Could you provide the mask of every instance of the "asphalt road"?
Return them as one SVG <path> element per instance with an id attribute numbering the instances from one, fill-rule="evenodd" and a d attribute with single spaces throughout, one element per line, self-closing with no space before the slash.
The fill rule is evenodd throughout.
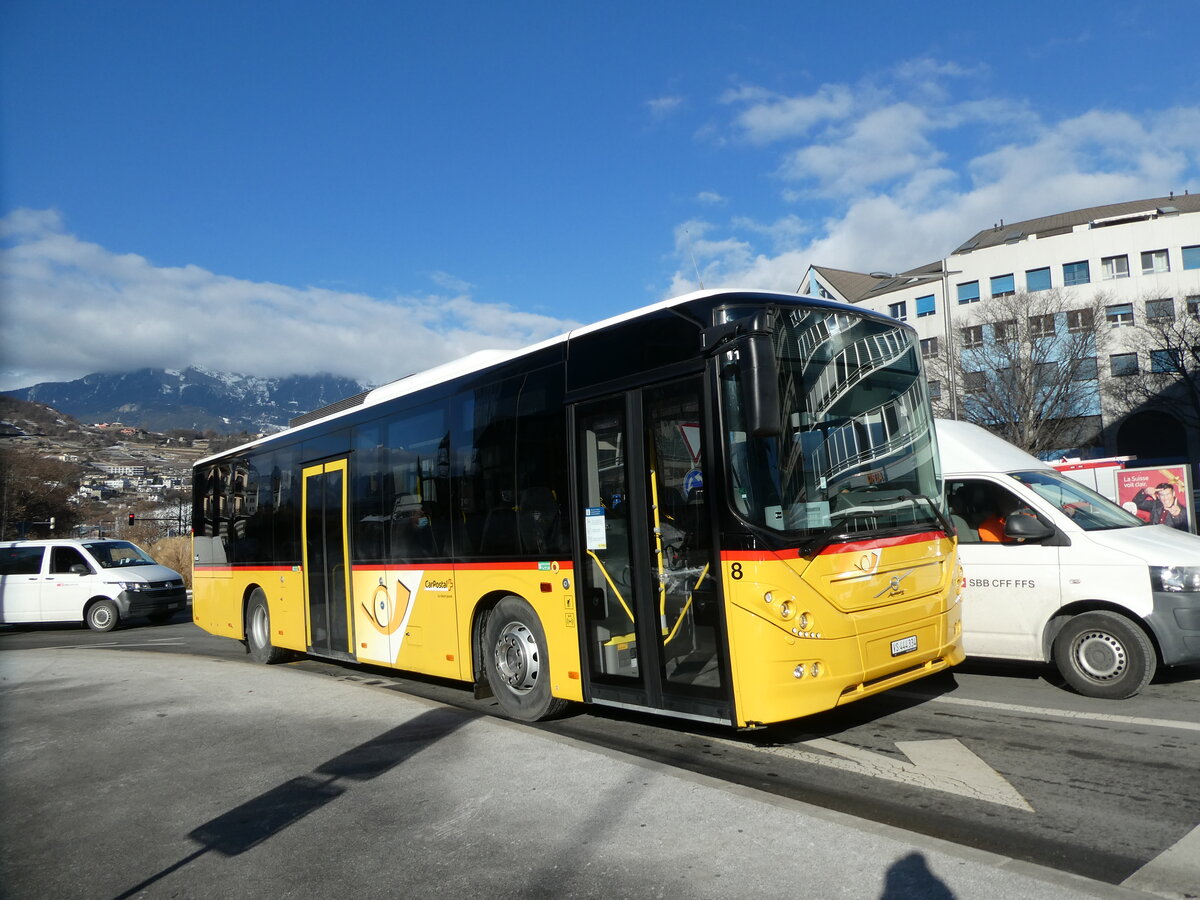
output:
<path id="1" fill-rule="evenodd" d="M 1200 666 L 1165 671 L 1137 697 L 1118 702 L 1085 699 L 1052 683 L 1043 667 L 968 664 L 940 677 L 787 725 L 745 733 L 595 707 L 582 708 L 565 718 L 535 728 L 942 839 L 1111 883 L 1156 890 L 1166 896 L 1200 896 Z M 239 643 L 209 635 L 185 620 L 158 627 L 126 628 L 103 636 L 72 627 L 0 632 L 0 651 L 43 646 L 181 653 L 251 665 Z M 306 660 L 288 665 L 343 681 L 387 688 L 480 713 L 495 714 L 494 701 L 475 701 L 465 685 L 398 675 L 387 670 Z"/>

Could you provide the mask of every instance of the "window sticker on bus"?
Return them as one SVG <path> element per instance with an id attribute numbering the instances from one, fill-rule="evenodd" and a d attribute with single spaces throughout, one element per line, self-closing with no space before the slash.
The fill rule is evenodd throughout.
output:
<path id="1" fill-rule="evenodd" d="M 605 522 L 605 509 L 601 507 L 590 507 L 585 510 L 585 530 L 586 546 L 588 550 L 607 550 Z"/>

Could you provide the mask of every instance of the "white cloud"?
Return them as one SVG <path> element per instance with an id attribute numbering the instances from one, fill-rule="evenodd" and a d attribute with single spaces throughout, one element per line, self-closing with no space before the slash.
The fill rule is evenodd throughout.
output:
<path id="1" fill-rule="evenodd" d="M 435 295 L 382 298 L 310 287 L 304 288 L 225 277 L 195 266 L 161 267 L 136 254 L 115 254 L 66 232 L 60 215 L 51 210 L 17 210 L 0 220 L 4 355 L 0 362 L 0 389 L 17 389 L 40 381 L 73 379 L 92 372 L 123 371 L 142 367 L 181 368 L 194 364 L 247 374 L 272 375 L 325 371 L 379 384 L 483 348 L 522 346 L 560 334 L 575 323 L 472 300 L 465 283 L 439 272 L 433 278 L 449 291 Z"/>
<path id="2" fill-rule="evenodd" d="M 652 117 L 656 119 L 662 119 L 681 108 L 684 102 L 684 98 L 677 95 L 668 95 L 650 99 L 646 101 L 646 105 L 650 112 Z"/>
<path id="3" fill-rule="evenodd" d="M 701 191 L 696 196 L 696 201 L 704 205 L 724 205 L 728 202 L 727 198 L 716 192 L 710 191 Z"/>
<path id="4" fill-rule="evenodd" d="M 734 209 L 728 221 L 689 222 L 686 228 L 704 238 L 693 242 L 694 266 L 681 249 L 670 293 L 697 287 L 697 268 L 706 287 L 739 285 L 793 291 L 809 263 L 861 271 L 900 270 L 936 260 L 976 232 L 1003 219 L 1009 222 L 1106 203 L 1153 197 L 1200 187 L 1200 105 L 1141 113 L 1096 109 L 1054 121 L 1045 119 L 1028 100 L 1001 97 L 955 100 L 953 90 L 980 72 L 920 59 L 893 68 L 889 83 L 831 84 L 792 98 L 746 84 L 718 99 L 733 109 L 726 129 L 738 140 L 721 143 L 727 153 L 739 143 L 777 146 L 781 215 L 749 217 Z"/>

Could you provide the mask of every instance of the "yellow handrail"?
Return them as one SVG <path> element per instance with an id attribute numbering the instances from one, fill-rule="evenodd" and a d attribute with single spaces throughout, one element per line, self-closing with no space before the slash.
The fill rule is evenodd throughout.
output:
<path id="1" fill-rule="evenodd" d="M 623 598 L 619 590 L 608 573 L 603 563 L 599 558 L 594 551 L 589 549 L 587 553 L 595 562 L 599 566 L 600 570 L 608 584 L 610 586 L 626 613 L 632 623 L 636 623 L 636 619 Z"/>
<path id="2" fill-rule="evenodd" d="M 687 601 L 681 611 L 677 620 L 670 633 L 664 640 L 664 646 L 669 643 L 676 635 L 685 615 L 692 604 L 694 597 L 694 593 L 707 575 L 710 564 L 706 563 L 698 578 L 696 583 L 689 592 Z"/>

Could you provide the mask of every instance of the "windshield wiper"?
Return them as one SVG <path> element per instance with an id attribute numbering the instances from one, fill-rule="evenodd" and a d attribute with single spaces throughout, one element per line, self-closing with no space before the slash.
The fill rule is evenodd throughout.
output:
<path id="1" fill-rule="evenodd" d="M 864 509 L 849 512 L 834 523 L 807 541 L 799 547 L 799 552 L 802 557 L 809 557 L 817 555 L 823 549 L 833 543 L 836 538 L 844 537 L 848 538 L 853 535 L 847 529 L 848 524 L 856 518 L 865 517 L 873 518 L 878 514 Z"/>
<path id="2" fill-rule="evenodd" d="M 957 536 L 957 529 L 931 497 L 921 494 L 911 494 L 912 497 L 925 501 L 930 507 L 941 524 L 943 530 L 948 537 Z"/>

